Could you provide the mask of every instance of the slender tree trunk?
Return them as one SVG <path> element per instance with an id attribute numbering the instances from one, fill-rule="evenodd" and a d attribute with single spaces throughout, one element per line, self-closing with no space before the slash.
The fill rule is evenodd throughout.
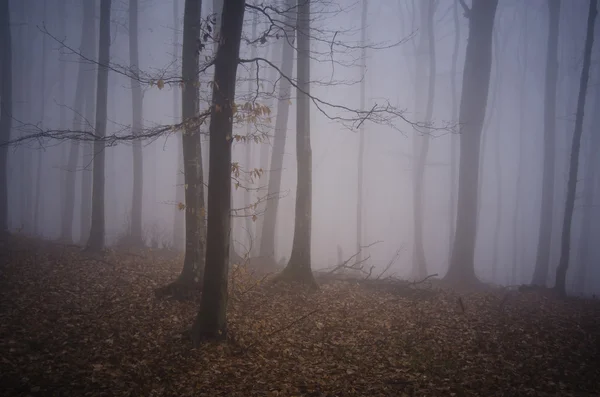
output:
<path id="1" fill-rule="evenodd" d="M 82 160 L 83 168 L 81 175 L 81 202 L 80 225 L 80 242 L 83 246 L 87 243 L 91 226 L 92 198 L 92 185 L 93 163 L 94 157 L 92 144 L 87 142 L 82 142 L 83 156 Z M 84 110 L 85 119 L 84 123 L 86 131 L 93 132 L 96 118 L 96 109 L 97 73 L 94 67 L 86 71 L 85 99 Z M 89 59 L 97 59 L 98 54 L 97 47 L 98 46 L 96 16 L 97 12 L 96 1 L 87 1 L 83 3 L 85 24 L 90 33 L 90 45 L 85 47 L 90 53 Z"/>
<path id="2" fill-rule="evenodd" d="M 544 146 L 541 215 L 536 261 L 532 284 L 545 286 L 547 282 L 550 258 L 550 249 L 552 233 L 554 199 L 555 157 L 556 103 L 558 64 L 557 57 L 559 25 L 560 0 L 548 0 L 549 11 L 550 15 L 547 47 L 544 114 Z"/>
<path id="3" fill-rule="evenodd" d="M 103 140 L 106 134 L 107 114 L 108 80 L 108 69 L 110 46 L 110 16 L 111 0 L 101 0 L 100 7 L 100 25 L 99 44 L 98 67 L 95 130 L 96 136 L 100 139 L 94 141 L 94 147 L 92 199 L 92 217 L 89 237 L 87 245 L 87 249 L 93 252 L 101 251 L 104 247 L 105 241 L 105 207 L 104 203 L 105 189 L 105 144 Z"/>
<path id="4" fill-rule="evenodd" d="M 68 242 L 73 241 L 72 230 L 75 206 L 75 190 L 78 162 L 80 147 L 80 142 L 73 139 L 70 143 L 67 166 L 67 174 L 65 191 L 65 203 L 63 210 L 61 233 L 61 240 Z M 85 62 L 80 61 L 78 68 L 78 73 L 76 82 L 73 125 L 75 131 L 84 129 L 82 117 L 84 106 L 86 90 L 88 84 L 86 84 Z M 83 55 L 88 56 L 90 40 L 93 40 L 92 34 L 92 30 L 87 24 L 93 17 L 93 4 L 90 2 L 85 2 L 83 8 L 82 29 L 82 33 L 80 45 L 80 51 Z"/>
<path id="5" fill-rule="evenodd" d="M 450 152 L 450 189 L 449 212 L 450 221 L 449 222 L 449 244 L 448 261 L 450 261 L 454 239 L 456 219 L 457 173 L 457 164 L 459 136 L 453 134 L 449 136 L 451 141 Z M 450 82 L 451 86 L 452 99 L 451 103 L 452 107 L 452 115 L 453 119 L 458 120 L 458 95 L 456 82 L 458 55 L 460 47 L 460 26 L 458 14 L 458 0 L 454 0 L 453 13 L 453 17 L 455 30 L 453 54 L 452 55 L 451 78 Z"/>
<path id="6" fill-rule="evenodd" d="M 310 140 L 310 101 L 309 97 L 310 89 L 310 0 L 298 0 L 297 17 L 297 33 L 298 37 L 297 48 L 297 91 L 296 144 L 297 166 L 297 183 L 295 213 L 295 223 L 292 250 L 289 262 L 281 274 L 282 278 L 312 285 L 316 285 L 311 269 L 311 232 L 312 210 L 312 156 Z"/>
<path id="7" fill-rule="evenodd" d="M 132 87 L 132 134 L 137 135 L 142 131 L 143 127 L 142 115 L 143 109 L 143 103 L 141 86 L 139 80 L 138 29 L 138 0 L 130 0 L 129 7 L 129 36 L 130 64 L 133 70 Z M 134 245 L 143 246 L 142 226 L 143 162 L 141 140 L 134 140 L 132 145 L 133 155 L 133 188 L 131 212 L 131 241 Z"/>
<path id="8" fill-rule="evenodd" d="M 363 185 L 364 163 L 364 134 L 365 122 L 360 125 L 359 135 L 358 156 L 357 184 L 356 231 L 356 263 L 362 263 L 363 217 Z M 365 107 L 366 95 L 365 91 L 366 81 L 366 59 L 367 55 L 366 46 L 366 32 L 367 14 L 368 10 L 367 5 L 367 0 L 362 0 L 361 23 L 361 43 L 362 49 L 361 54 L 362 62 L 361 69 L 362 78 L 360 84 L 360 107 L 361 111 L 365 111 Z"/>
<path id="9" fill-rule="evenodd" d="M 518 136 L 519 134 L 517 172 L 515 194 L 515 203 L 512 218 L 512 237 L 513 241 L 511 277 L 511 285 L 517 285 L 517 271 L 520 265 L 518 260 L 520 228 L 519 227 L 519 221 L 521 213 L 521 206 L 520 204 L 523 174 L 522 169 L 524 162 L 524 147 L 525 125 L 525 118 L 527 106 L 527 90 L 525 89 L 527 85 L 528 61 L 529 54 L 528 47 L 528 23 L 527 5 L 525 5 L 523 13 L 524 22 L 523 25 L 523 33 L 521 37 L 524 46 L 523 57 L 523 66 L 520 83 L 519 98 L 520 98 L 519 109 L 519 125 Z"/>
<path id="10" fill-rule="evenodd" d="M 10 27 L 10 23 L 9 0 L 0 0 L 0 72 L 1 70 L 0 80 L 0 144 L 9 141 L 12 127 L 13 108 L 12 81 L 13 77 L 12 68 L 12 41 Z M 8 227 L 8 151 L 8 146 L 0 146 L 0 232 L 8 232 Z"/>
<path id="11" fill-rule="evenodd" d="M 577 253 L 578 271 L 576 277 L 574 286 L 575 290 L 583 294 L 586 290 L 587 270 L 588 265 L 592 263 L 592 252 L 590 244 L 592 243 L 592 227 L 595 184 L 600 174 L 598 171 L 600 168 L 600 133 L 597 132 L 597 126 L 600 125 L 600 112 L 596 111 L 593 114 L 593 121 L 590 127 L 590 132 L 591 136 L 590 143 L 586 150 L 584 177 L 582 220 L 580 226 L 580 230 Z M 595 91 L 594 104 L 593 109 L 600 109 L 600 88 L 596 87 Z M 600 68 L 597 68 L 597 75 L 600 76 Z"/>
<path id="12" fill-rule="evenodd" d="M 481 134 L 485 117 L 490 79 L 492 55 L 492 33 L 498 0 L 473 0 L 471 9 L 468 14 L 469 20 L 469 33 L 465 63 L 460 111 L 460 153 L 457 219 L 456 231 L 450 266 L 445 277 L 447 281 L 458 284 L 472 284 L 478 282 L 474 269 L 474 255 L 476 234 L 478 199 L 479 157 Z"/>
<path id="13" fill-rule="evenodd" d="M 184 212 L 182 212 L 180 204 L 184 204 L 185 198 L 183 164 L 183 145 L 180 136 L 176 134 L 176 146 L 178 149 L 176 184 L 175 188 L 176 192 L 175 198 L 176 202 L 174 213 L 173 236 L 173 248 L 179 251 L 184 251 L 185 247 L 185 223 Z M 174 47 L 173 52 L 174 56 L 173 63 L 177 62 L 179 57 L 179 31 L 180 27 L 179 20 L 179 0 L 173 0 L 173 17 L 174 35 L 173 39 Z M 181 113 L 180 105 L 181 93 L 177 85 L 172 86 L 173 94 L 173 108 L 174 122 L 177 123 L 181 120 Z"/>
<path id="14" fill-rule="evenodd" d="M 266 204 L 264 218 L 259 255 L 263 258 L 274 258 L 275 250 L 275 232 L 279 200 L 278 196 L 281 189 L 281 181 L 289 112 L 289 100 L 291 93 L 291 83 L 286 79 L 280 79 L 279 86 L 276 121 L 270 165 L 268 188 L 268 200 Z M 292 12 L 288 12 L 285 17 L 286 34 L 283 38 L 283 46 L 281 54 L 281 71 L 283 75 L 292 77 L 293 67 L 295 33 L 294 28 L 296 21 Z M 291 9 L 295 4 L 295 0 L 286 0 L 284 8 Z"/>
<path id="15" fill-rule="evenodd" d="M 424 193 L 425 169 L 429 145 L 429 137 L 415 131 L 414 140 L 415 144 L 415 157 L 413 172 L 413 193 L 414 211 L 413 218 L 415 235 L 414 240 L 413 263 L 413 273 L 416 278 L 424 278 L 427 274 L 427 267 L 423 242 L 424 210 L 425 197 Z M 424 28 L 420 36 L 416 66 L 417 80 L 416 88 L 417 108 L 422 110 L 424 91 L 418 82 L 425 81 L 425 60 L 429 60 L 428 69 L 428 84 L 427 101 L 424 122 L 429 123 L 432 117 L 435 92 L 435 76 L 436 72 L 434 31 L 433 27 L 434 5 L 434 0 L 427 0 L 426 4 L 421 2 L 421 24 Z"/>
<path id="16" fill-rule="evenodd" d="M 58 83 L 59 87 L 59 101 L 60 105 L 59 114 L 59 125 L 61 129 L 67 128 L 66 113 L 66 95 L 65 90 L 66 72 L 67 68 L 62 64 L 59 68 L 59 79 Z M 63 168 L 65 164 L 64 159 L 69 157 L 66 156 L 68 150 L 66 144 L 61 144 L 60 147 L 61 152 L 59 162 L 60 166 L 58 170 L 60 181 L 60 202 L 57 209 L 61 214 L 64 213 L 64 207 L 66 204 L 66 185 L 67 173 Z M 66 37 L 66 28 L 67 22 L 66 15 L 66 0 L 59 0 L 57 7 L 57 11 L 59 18 L 59 28 L 58 26 L 59 37 L 64 38 Z"/>
<path id="17" fill-rule="evenodd" d="M 247 251 L 248 249 L 248 255 L 252 254 L 249 251 L 255 242 L 256 235 L 252 216 L 254 211 L 250 207 L 252 204 L 252 200 L 250 190 L 254 185 L 252 182 L 253 176 L 248 183 L 250 185 L 244 187 L 244 206 L 246 229 L 246 234 L 248 237 Z M 255 141 L 251 138 L 252 132 L 252 123 L 248 120 L 246 127 L 245 158 L 246 156 L 245 166 L 248 171 L 252 170 L 252 146 Z M 260 81 L 255 80 L 256 78 L 256 64 L 252 63 L 249 73 L 248 91 L 250 96 L 255 86 L 260 84 Z M 257 35 L 258 19 L 258 14 L 254 13 L 252 21 L 252 39 L 255 39 Z M 256 45 L 252 45 L 250 58 L 255 58 L 257 50 Z"/>
<path id="18" fill-rule="evenodd" d="M 37 153 L 36 190 L 34 201 L 34 228 L 36 236 L 43 236 L 43 213 L 42 186 L 43 157 L 44 150 L 40 147 Z M 42 58 L 40 75 L 41 75 L 40 114 L 40 125 L 44 128 L 46 93 L 47 95 L 46 86 L 47 52 L 46 35 L 42 34 Z M 42 19 L 44 20 L 48 17 L 47 6 L 47 0 L 44 0 L 43 5 L 43 15 Z"/>
<path id="19" fill-rule="evenodd" d="M 200 39 L 202 2 L 198 0 L 185 0 L 182 60 L 182 77 L 184 82 L 182 92 L 182 119 L 185 123 L 182 139 L 184 167 L 185 197 L 185 254 L 183 270 L 177 282 L 189 287 L 201 287 L 204 274 L 205 254 L 205 236 L 204 229 L 205 211 L 203 185 L 203 175 L 200 133 L 199 124 L 193 121 L 199 110 L 198 72 L 199 64 L 199 53 L 197 49 L 197 43 Z"/>
<path id="20" fill-rule="evenodd" d="M 230 205 L 231 187 L 231 153 L 236 77 L 245 7 L 245 0 L 227 0 L 224 5 L 222 16 L 222 35 L 215 59 L 215 71 L 212 98 L 210 130 L 209 178 L 211 182 L 208 191 L 208 229 L 207 236 L 206 269 L 200 308 L 192 329 L 193 344 L 197 345 L 203 340 L 225 339 L 227 333 L 226 312 L 228 296 L 228 275 L 231 211 Z"/>
<path id="21" fill-rule="evenodd" d="M 594 38 L 594 28 L 597 11 L 597 0 L 590 0 L 586 40 L 584 52 L 584 56 L 577 107 L 575 126 L 572 142 L 565 209 L 565 213 L 562 227 L 561 250 L 559 265 L 556 271 L 556 276 L 555 289 L 559 295 L 566 296 L 566 276 L 569 264 L 572 216 L 573 214 L 576 190 L 578 172 L 580 145 L 583 126 L 584 111 L 588 86 L 590 64 Z"/>

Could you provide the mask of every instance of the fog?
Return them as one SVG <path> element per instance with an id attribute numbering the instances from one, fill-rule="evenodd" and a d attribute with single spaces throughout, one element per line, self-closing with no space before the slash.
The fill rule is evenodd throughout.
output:
<path id="1" fill-rule="evenodd" d="M 367 1 L 366 43 L 361 43 L 362 2 L 350 0 L 313 0 L 311 14 L 310 92 L 323 106 L 311 102 L 310 129 L 312 152 L 312 270 L 329 268 L 357 253 L 357 190 L 360 129 L 364 130 L 364 159 L 362 217 L 362 256 L 376 275 L 393 262 L 385 274 L 418 279 L 414 271 L 415 231 L 414 167 L 424 140 L 429 144 L 423 175 L 423 245 L 428 274 L 445 275 L 449 265 L 455 222 L 458 169 L 458 123 L 469 22 L 460 3 L 452 0 L 436 0 L 433 28 L 435 48 L 435 95 L 432 108 L 432 128 L 415 128 L 408 122 L 423 122 L 426 118 L 428 67 L 417 64 L 420 36 L 426 32 L 419 15 L 426 1 Z M 483 281 L 507 286 L 531 283 L 538 253 L 543 173 L 545 73 L 549 15 L 547 1 L 500 0 L 494 21 L 491 76 L 481 143 L 479 201 L 474 265 L 476 276 Z M 43 136 L 46 131 L 74 130 L 76 80 L 81 62 L 85 62 L 86 78 L 96 82 L 97 63 L 81 59 L 83 2 L 72 0 L 10 0 L 13 77 L 13 119 L 8 150 L 8 228 L 11 232 L 53 240 L 60 239 L 65 210 L 67 174 L 75 173 L 73 242 L 84 244 L 90 230 L 84 230 L 82 180 L 90 175 L 94 158 L 80 149 L 76 169 L 68 168 L 71 139 Z M 552 224 L 547 285 L 553 285 L 559 260 L 571 150 L 586 35 L 588 1 L 572 0 L 561 3 L 558 39 L 558 67 Z M 153 85 L 142 81 L 144 129 L 181 123 L 181 86 L 168 83 L 169 78 L 181 75 L 184 1 L 178 1 L 176 16 L 173 1 L 139 0 L 139 70 Z M 593 243 L 600 235 L 599 173 L 591 171 L 599 154 L 589 148 L 600 121 L 600 41 L 596 32 L 584 118 L 577 192 L 573 217 L 567 290 L 575 295 L 600 293 L 600 247 Z M 182 213 L 176 191 L 183 188 L 178 180 L 181 133 L 170 131 L 143 142 L 142 228 L 145 244 L 156 249 L 184 250 Z M 113 0 L 110 17 L 110 58 L 106 135 L 128 135 L 132 125 L 132 83 L 130 77 L 128 2 Z M 277 110 L 276 88 L 283 80 L 263 62 L 257 71 L 242 61 L 237 70 L 236 103 L 255 100 L 271 108 L 270 120 L 250 125 L 251 132 L 270 136 L 264 143 L 233 140 L 232 157 L 244 171 L 262 167 L 261 150 L 271 150 Z M 105 245 L 114 248 L 130 229 L 133 186 L 132 140 L 116 140 L 105 148 Z M 275 233 L 275 261 L 290 259 L 294 230 L 297 175 L 296 142 L 296 90 L 292 88 Z M 258 40 L 270 24 L 264 14 L 246 10 L 239 58 L 253 59 L 251 41 L 257 40 L 256 55 L 281 65 L 280 39 Z M 232 229 L 235 252 L 257 257 L 263 213 L 234 210 Z M 233 209 L 246 207 L 265 195 L 271 169 L 268 165 L 261 177 L 241 182 L 250 187 L 250 204 L 244 186 L 232 189 Z M 402 117 L 384 120 L 362 113 L 360 119 L 340 121 L 346 109 L 368 110 L 387 105 L 403 110 Z M 209 108 L 213 67 L 200 76 L 200 110 Z M 208 137 L 202 135 L 204 174 L 208 176 Z M 212 56 L 217 47 L 209 42 L 200 54 L 201 63 Z M 233 134 L 246 135 L 249 123 L 235 123 Z M 212 15 L 213 2 L 202 2 L 202 18 Z M 94 2 L 96 25 L 85 29 L 98 29 L 101 2 Z M 584 206 L 584 192 L 592 188 L 593 204 Z M 459 47 L 453 76 L 453 57 L 457 30 Z M 591 228 L 582 236 L 582 220 L 591 218 Z M 364 81 L 365 107 L 361 109 L 361 81 Z M 577 275 L 584 271 L 584 285 L 576 284 Z M 11 142 L 36 133 L 42 137 Z M 254 17 L 258 18 L 257 33 L 252 34 Z M 261 7 L 270 2 L 247 2 Z M 208 121 L 199 128 L 207 134 Z"/>

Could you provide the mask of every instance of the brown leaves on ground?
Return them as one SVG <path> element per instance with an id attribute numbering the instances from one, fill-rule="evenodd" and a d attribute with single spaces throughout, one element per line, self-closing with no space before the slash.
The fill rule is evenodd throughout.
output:
<path id="1" fill-rule="evenodd" d="M 595 361 L 600 355 L 600 305 L 593 301 L 559 301 L 536 293 L 500 292 L 460 295 L 448 292 L 407 297 L 342 281 L 322 285 L 319 291 L 274 286 L 235 267 L 230 301 L 228 342 L 192 349 L 188 333 L 199 304 L 155 299 L 153 290 L 177 277 L 182 261 L 149 251 L 132 254 L 108 252 L 101 257 L 87 257 L 76 248 L 12 237 L 0 247 L 0 381 L 4 395 L 57 396 L 464 396 L 591 396 L 600 394 L 600 369 Z"/>

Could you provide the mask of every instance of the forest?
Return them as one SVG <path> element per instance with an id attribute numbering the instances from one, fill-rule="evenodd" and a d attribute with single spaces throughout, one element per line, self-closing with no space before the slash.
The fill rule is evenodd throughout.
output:
<path id="1" fill-rule="evenodd" d="M 596 0 L 0 0 L 0 394 L 12 396 L 600 396 L 600 244 L 600 154 L 600 30 Z"/>

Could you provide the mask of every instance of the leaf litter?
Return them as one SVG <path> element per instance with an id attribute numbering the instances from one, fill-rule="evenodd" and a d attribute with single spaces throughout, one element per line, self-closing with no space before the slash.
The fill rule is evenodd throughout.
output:
<path id="1" fill-rule="evenodd" d="M 594 300 L 571 299 L 562 301 L 540 293 L 523 293 L 499 289 L 481 293 L 459 293 L 438 288 L 431 294 L 408 295 L 355 282 L 328 280 L 316 292 L 299 287 L 274 285 L 243 267 L 233 268 L 228 314 L 228 338 L 226 343 L 210 343 L 193 350 L 188 334 L 198 307 L 198 298 L 186 301 L 155 298 L 153 290 L 177 277 L 183 258 L 150 250 L 133 253 L 108 251 L 97 258 L 83 253 L 78 247 L 12 236 L 0 249 L 0 379 L 3 395 L 42 396 L 590 396 L 600 395 L 600 338 L 600 304 Z"/>

